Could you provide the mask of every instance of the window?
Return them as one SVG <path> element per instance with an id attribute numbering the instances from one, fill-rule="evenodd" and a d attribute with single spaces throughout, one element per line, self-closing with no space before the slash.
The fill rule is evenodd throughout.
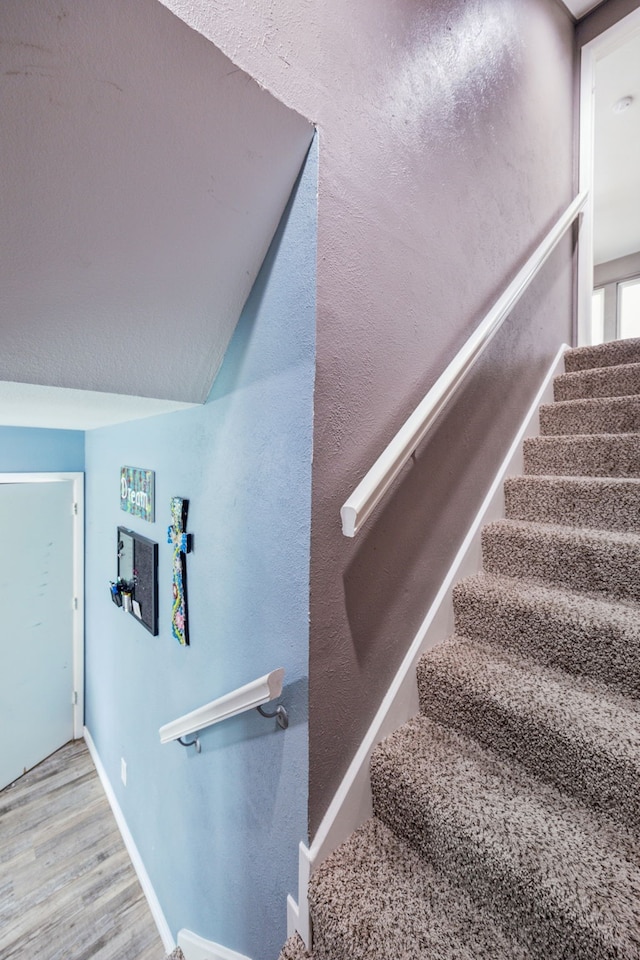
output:
<path id="1" fill-rule="evenodd" d="M 640 337 L 640 277 L 628 281 L 619 283 L 617 292 L 618 312 L 618 334 L 620 339 Z"/>
<path id="2" fill-rule="evenodd" d="M 605 293 L 604 288 L 599 288 L 593 291 L 592 302 L 590 344 L 598 344 L 604 342 L 604 323 Z"/>

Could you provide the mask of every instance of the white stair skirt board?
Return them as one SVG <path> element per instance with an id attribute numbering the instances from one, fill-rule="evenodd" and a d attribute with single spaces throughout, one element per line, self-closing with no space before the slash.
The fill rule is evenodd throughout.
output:
<path id="1" fill-rule="evenodd" d="M 454 631 L 452 589 L 459 580 L 479 573 L 482 569 L 481 530 L 486 523 L 504 517 L 504 501 L 503 482 L 506 477 L 524 473 L 522 447 L 523 439 L 539 435 L 539 408 L 541 404 L 553 401 L 553 378 L 564 371 L 563 357 L 569 345 L 563 343 L 557 353 L 465 538 L 377 713 L 346 773 L 329 807 L 309 848 L 302 842 L 299 846 L 299 877 L 298 904 L 289 896 L 287 915 L 290 935 L 295 931 L 290 927 L 293 923 L 308 949 L 312 947 L 307 895 L 308 880 L 312 871 L 373 813 L 369 777 L 369 760 L 373 749 L 383 739 L 419 712 L 416 672 L 417 662 L 423 653 L 445 640 Z"/>
<path id="2" fill-rule="evenodd" d="M 205 939 L 186 929 L 178 931 L 177 944 L 181 949 L 186 960 L 251 960 L 248 957 Z"/>
<path id="3" fill-rule="evenodd" d="M 170 953 L 175 949 L 176 945 L 165 917 L 146 870 L 140 854 L 128 827 L 124 816 L 88 729 L 84 726 L 84 738 L 112 811 L 126 848 L 148 904 L 166 952 Z"/>

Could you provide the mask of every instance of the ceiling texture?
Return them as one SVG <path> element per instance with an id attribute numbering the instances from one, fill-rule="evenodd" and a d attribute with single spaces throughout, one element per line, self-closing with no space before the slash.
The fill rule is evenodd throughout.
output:
<path id="1" fill-rule="evenodd" d="M 564 4 L 576 19 L 578 19 L 585 15 L 601 3 L 604 0 L 563 0 Z"/>
<path id="2" fill-rule="evenodd" d="M 0 212 L 0 423 L 86 429 L 181 408 L 206 401 L 241 311 L 285 207 L 314 131 L 310 123 L 283 105 L 156 0 L 85 0 L 79 5 L 56 0 L 3 0 L 0 45 L 1 174 Z M 599 62 L 596 95 L 596 263 L 640 250 L 640 191 L 633 160 L 640 155 L 640 40 Z M 565 5 L 577 20 L 599 4 L 591 0 L 566 0 Z M 612 105 L 627 94 L 635 98 L 627 112 L 615 114 Z"/>
<path id="3" fill-rule="evenodd" d="M 202 36 L 193 31 L 156 0 L 86 0 L 76 4 L 53 0 L 3 0 L 0 46 L 0 165 L 4 182 L 0 197 L 0 422 L 87 428 L 205 401 L 243 307 L 285 207 L 314 132 L 311 124 L 271 96 Z"/>

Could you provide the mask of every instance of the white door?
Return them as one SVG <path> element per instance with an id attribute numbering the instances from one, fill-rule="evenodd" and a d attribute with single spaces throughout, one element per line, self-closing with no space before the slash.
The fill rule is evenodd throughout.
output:
<path id="1" fill-rule="evenodd" d="M 73 481 L 63 480 L 58 482 L 0 483 L 0 788 L 4 787 L 73 738 L 74 645 L 73 640 L 74 548 Z"/>

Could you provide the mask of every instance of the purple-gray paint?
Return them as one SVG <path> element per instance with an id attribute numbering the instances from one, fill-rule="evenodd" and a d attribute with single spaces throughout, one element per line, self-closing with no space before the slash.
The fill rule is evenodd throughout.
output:
<path id="1" fill-rule="evenodd" d="M 497 339 L 453 409 L 360 537 L 352 543 L 341 536 L 338 508 L 572 197 L 574 33 L 571 17 L 553 0 L 434 0 L 426 5 L 412 0 L 326 0 L 312 5 L 286 0 L 270 5 L 221 0 L 213 7 L 205 0 L 164 0 L 173 10 L 220 45 L 226 54 L 282 100 L 318 124 L 320 148 L 317 340 L 311 572 L 310 710 L 310 831 L 316 828 L 447 569 L 514 430 L 558 344 L 571 336 L 572 286 L 570 240 L 566 241 Z"/>

